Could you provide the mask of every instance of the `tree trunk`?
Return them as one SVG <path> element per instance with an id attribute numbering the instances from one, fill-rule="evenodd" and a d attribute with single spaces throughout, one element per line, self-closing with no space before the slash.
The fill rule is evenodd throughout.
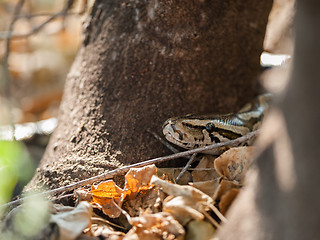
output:
<path id="1" fill-rule="evenodd" d="M 40 182 L 52 188 L 95 175 L 105 170 L 171 153 L 148 133 L 146 129 L 151 129 L 161 134 L 161 124 L 168 118 L 177 115 L 192 113 L 198 114 L 227 112 L 235 110 L 253 97 L 256 89 L 256 81 L 260 68 L 260 57 L 268 14 L 272 4 L 271 0 L 256 0 L 248 2 L 236 0 L 222 1 L 180 1 L 162 0 L 144 1 L 96 0 L 90 17 L 85 21 L 84 41 L 67 79 L 59 116 L 59 124 L 51 139 L 34 179 L 28 186 L 31 187 Z"/>
<path id="2" fill-rule="evenodd" d="M 279 106 L 283 113 L 284 124 L 279 129 L 279 112 L 276 118 L 271 121 L 275 124 L 269 125 L 268 131 L 274 133 L 268 135 L 273 140 L 257 161 L 257 175 L 248 179 L 249 186 L 239 197 L 238 201 L 233 205 L 229 215 L 229 223 L 224 226 L 219 233 L 220 239 L 245 239 L 249 240 L 266 239 L 288 239 L 292 240 L 301 239 L 320 239 L 320 233 L 320 193 L 319 189 L 320 177 L 319 171 L 320 167 L 320 148 L 319 143 L 320 129 L 319 125 L 320 113 L 319 103 L 320 75 L 319 66 L 320 50 L 319 46 L 320 38 L 320 30 L 318 24 L 320 20 L 319 10 L 320 2 L 313 0 L 301 0 L 297 3 L 296 26 L 296 40 L 293 69 L 291 78 L 285 98 Z M 288 138 L 286 139 L 284 128 L 288 129 Z M 279 139 L 283 139 L 288 142 L 284 144 Z"/>

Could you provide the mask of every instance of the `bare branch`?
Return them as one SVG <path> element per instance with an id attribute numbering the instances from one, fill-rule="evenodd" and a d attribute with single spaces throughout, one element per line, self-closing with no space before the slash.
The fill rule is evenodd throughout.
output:
<path id="1" fill-rule="evenodd" d="M 25 1 L 26 0 L 20 0 L 17 4 L 14 9 L 12 20 L 9 25 L 8 36 L 7 40 L 6 38 L 5 53 L 3 63 L 3 96 L 4 96 L 8 99 L 9 117 L 9 121 L 12 127 L 12 138 L 15 139 L 14 135 L 15 129 L 14 123 L 13 121 L 13 117 L 10 110 L 11 101 L 10 100 L 10 83 L 9 64 L 9 58 L 10 50 L 11 36 L 13 29 L 13 27 L 15 23 L 23 5 Z"/>
<path id="2" fill-rule="evenodd" d="M 0 32 L 0 40 L 3 39 L 23 38 L 28 37 L 36 33 L 37 33 L 44 28 L 47 24 L 56 19 L 60 17 L 61 17 L 65 18 L 68 14 L 68 10 L 69 10 L 73 3 L 73 0 L 68 0 L 67 4 L 66 5 L 61 11 L 54 14 L 49 17 L 48 18 L 48 19 L 39 25 L 33 28 L 30 32 L 21 34 L 12 34 L 13 27 L 6 32 Z M 16 16 L 15 21 L 19 18 L 21 18 L 21 16 Z"/>
<path id="3" fill-rule="evenodd" d="M 19 204 L 24 200 L 31 197 L 36 196 L 42 196 L 53 195 L 62 192 L 66 191 L 70 191 L 76 188 L 97 182 L 106 180 L 118 175 L 124 174 L 132 168 L 136 168 L 168 161 L 193 154 L 229 146 L 233 146 L 247 141 L 256 137 L 259 132 L 259 130 L 247 134 L 234 140 L 229 141 L 198 148 L 182 152 L 177 153 L 163 157 L 160 157 L 121 167 L 107 172 L 87 179 L 82 180 L 78 182 L 51 190 L 39 193 L 34 194 L 27 197 L 21 198 L 16 200 L 0 206 L 1 207 L 6 207 L 14 205 Z"/>

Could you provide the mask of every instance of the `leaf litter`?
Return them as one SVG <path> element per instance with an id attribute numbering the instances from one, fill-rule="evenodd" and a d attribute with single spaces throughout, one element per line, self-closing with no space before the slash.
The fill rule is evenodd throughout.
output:
<path id="1" fill-rule="evenodd" d="M 211 239 L 222 222 L 227 222 L 225 215 L 234 200 L 241 190 L 246 172 L 252 161 L 254 149 L 250 147 L 239 147 L 230 149 L 218 157 L 203 155 L 194 169 L 189 169 L 179 181 L 180 185 L 174 182 L 179 173 L 178 169 L 158 169 L 153 165 L 137 168 L 131 168 L 125 176 L 125 182 L 123 187 L 118 186 L 113 180 L 104 181 L 91 185 L 91 189 L 76 189 L 74 195 L 77 199 L 76 207 L 67 207 L 55 204 L 51 208 L 51 216 L 47 231 L 52 238 L 62 240 L 82 239 L 112 239 L 116 240 L 147 239 Z"/>

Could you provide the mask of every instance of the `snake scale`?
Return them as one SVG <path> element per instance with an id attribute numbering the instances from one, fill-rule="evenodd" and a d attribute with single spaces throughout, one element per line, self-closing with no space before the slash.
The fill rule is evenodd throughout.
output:
<path id="1" fill-rule="evenodd" d="M 229 141 L 245 135 L 250 132 L 257 130 L 268 107 L 271 98 L 271 94 L 261 94 L 251 102 L 245 105 L 239 112 L 220 115 L 206 115 L 200 116 L 192 115 L 188 115 L 180 117 L 174 117 L 167 120 L 162 127 L 165 138 L 170 142 L 183 148 L 192 149 L 217 143 Z M 215 150 L 205 153 L 212 154 L 218 154 L 220 150 Z"/>

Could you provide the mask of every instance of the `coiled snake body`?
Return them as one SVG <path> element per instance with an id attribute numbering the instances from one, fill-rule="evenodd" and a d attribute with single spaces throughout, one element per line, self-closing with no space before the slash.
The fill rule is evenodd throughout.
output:
<path id="1" fill-rule="evenodd" d="M 257 129 L 261 123 L 264 114 L 268 107 L 268 103 L 271 97 L 271 94 L 264 94 L 259 96 L 250 103 L 246 104 L 239 112 L 230 114 L 218 115 L 208 115 L 202 116 L 188 115 L 181 117 L 176 117 L 168 119 L 163 125 L 163 133 L 167 140 L 183 148 L 190 149 L 210 145 L 214 143 L 218 143 L 233 140 Z M 219 150 L 215 150 L 205 153 L 214 154 L 219 153 Z"/>

